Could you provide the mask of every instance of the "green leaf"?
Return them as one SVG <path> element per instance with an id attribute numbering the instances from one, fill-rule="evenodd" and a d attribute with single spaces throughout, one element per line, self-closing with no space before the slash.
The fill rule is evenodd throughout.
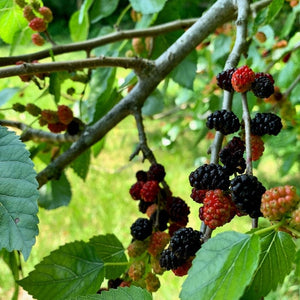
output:
<path id="1" fill-rule="evenodd" d="M 98 258 L 93 248 L 89 244 L 82 241 L 77 241 L 63 245 L 56 250 L 50 253 L 50 255 L 44 258 L 42 262 L 35 266 L 35 269 L 25 278 L 18 283 L 34 297 L 38 299 L 48 300 L 64 300 L 75 296 L 92 294 L 97 292 L 104 278 L 104 264 L 102 260 Z"/>
<path id="2" fill-rule="evenodd" d="M 54 96 L 55 103 L 59 103 L 61 90 L 61 81 L 59 75 L 59 73 L 55 72 L 50 74 L 49 89 L 49 93 Z"/>
<path id="3" fill-rule="evenodd" d="M 127 263 L 127 259 L 125 254 L 125 250 L 122 244 L 115 235 L 111 234 L 103 235 L 96 236 L 90 239 L 89 243 L 94 247 L 98 257 L 102 259 L 106 263 L 114 263 L 112 262 L 121 263 Z M 121 266 L 110 264 L 112 265 L 105 266 L 105 277 L 108 279 L 114 279 L 120 276 L 125 270 L 127 266 L 126 264 Z"/>
<path id="4" fill-rule="evenodd" d="M 279 13 L 283 6 L 284 2 L 284 0 L 273 0 L 269 6 L 267 15 L 266 24 L 269 24 L 276 16 Z"/>
<path id="5" fill-rule="evenodd" d="M 89 149 L 83 153 L 72 162 L 71 166 L 74 171 L 81 179 L 85 180 L 87 176 L 89 170 L 90 162 L 91 150 Z"/>
<path id="6" fill-rule="evenodd" d="M 112 14 L 116 9 L 118 5 L 119 1 L 120 0 L 112 0 L 108 1 L 104 0 L 94 0 L 94 2 L 90 12 L 91 23 L 94 23 L 100 21 L 101 19 L 106 17 Z"/>
<path id="7" fill-rule="evenodd" d="M 86 14 L 90 8 L 94 1 L 95 0 L 85 0 L 80 9 L 78 22 L 79 22 L 80 25 L 83 21 Z"/>
<path id="8" fill-rule="evenodd" d="M 71 188 L 70 184 L 65 174 L 63 172 L 58 180 L 52 180 L 45 185 L 41 187 L 40 192 L 39 205 L 44 208 L 50 210 L 55 209 L 62 206 L 66 206 L 70 203 L 72 195 Z"/>
<path id="9" fill-rule="evenodd" d="M 92 146 L 92 152 L 94 157 L 96 157 L 100 154 L 103 149 L 105 145 L 105 138 L 104 136 L 101 140 Z"/>
<path id="10" fill-rule="evenodd" d="M 87 12 L 84 12 L 81 17 L 80 15 L 80 11 L 75 11 L 77 12 L 74 12 L 70 19 L 69 23 L 69 27 L 72 41 L 75 42 L 83 41 L 87 39 L 89 30 L 89 17 Z"/>
<path id="11" fill-rule="evenodd" d="M 71 299 L 74 300 L 151 300 L 153 299 L 151 294 L 146 290 L 136 286 L 131 285 L 133 286 L 127 287 L 120 287 L 116 289 L 111 289 L 108 291 L 104 291 L 100 294 L 96 295 L 91 295 L 81 296 L 74 298 Z"/>
<path id="12" fill-rule="evenodd" d="M 238 233 L 236 232 L 225 232 L 217 235 L 204 244 L 197 253 L 192 266 L 188 273 L 188 276 L 182 287 L 180 298 L 184 300 L 216 299 L 224 299 L 225 294 L 227 299 L 238 299 L 242 295 L 245 288 L 249 283 L 258 263 L 259 255 L 259 240 L 257 236 Z"/>
<path id="13" fill-rule="evenodd" d="M 193 90 L 193 83 L 196 76 L 197 64 L 197 55 L 196 51 L 194 51 L 184 59 L 171 73 L 171 77 L 175 82 L 184 87 Z"/>
<path id="14" fill-rule="evenodd" d="M 89 114 L 94 123 L 95 122 L 109 111 L 114 105 L 116 103 L 115 100 L 118 101 L 118 97 L 114 88 L 116 75 L 116 68 L 99 68 L 94 72 L 91 80 L 90 87 L 91 92 L 89 98 L 86 103 L 89 107 Z M 115 99 L 111 99 L 112 93 Z"/>
<path id="15" fill-rule="evenodd" d="M 39 195 L 37 188 L 38 184 L 36 180 L 36 173 L 33 168 L 33 164 L 29 157 L 29 153 L 25 148 L 25 146 L 13 132 L 9 131 L 4 127 L 0 127 L 0 164 L 1 168 L 0 191 L 0 249 L 4 248 L 10 252 L 14 250 L 18 250 L 22 252 L 25 260 L 28 259 L 32 247 L 35 243 L 35 238 L 38 234 L 38 219 L 37 214 L 38 210 L 37 199 Z"/>
<path id="16" fill-rule="evenodd" d="M 164 106 L 164 98 L 161 92 L 157 89 L 146 99 L 146 100 L 142 108 L 142 114 L 146 116 L 151 116 L 155 114 L 159 113 L 163 110 Z"/>
<path id="17" fill-rule="evenodd" d="M 259 265 L 255 272 L 250 286 L 246 290 L 243 299 L 260 299 L 268 294 L 272 290 L 276 289 L 279 283 L 282 283 L 284 279 L 292 270 L 292 263 L 294 260 L 296 251 L 296 247 L 290 235 L 284 232 L 280 232 L 272 231 L 263 236 L 260 241 L 261 245 L 261 253 L 259 259 Z"/>
<path id="18" fill-rule="evenodd" d="M 18 252 L 16 251 L 8 252 L 7 250 L 3 249 L 0 252 L 0 258 L 2 255 L 2 257 L 4 261 L 7 265 L 11 271 L 15 281 L 19 280 L 19 278 L 21 271 L 20 257 Z M 11 299 L 12 300 L 18 300 L 19 289 L 19 285 L 15 282 L 14 284 L 15 286 L 14 293 Z"/>
<path id="19" fill-rule="evenodd" d="M 213 41 L 213 47 L 214 49 L 212 53 L 212 61 L 215 62 L 219 59 L 225 56 L 227 56 L 230 50 L 231 46 L 232 38 L 229 36 L 223 34 L 219 34 Z"/>
<path id="20" fill-rule="evenodd" d="M 16 87 L 12 87 L 14 88 L 6 88 L 1 90 L 0 93 L 0 106 L 4 105 L 4 104 L 12 98 L 20 89 Z"/>
<path id="21" fill-rule="evenodd" d="M 16 32 L 20 31 L 28 25 L 28 24 L 27 20 L 23 17 L 23 13 L 21 8 L 19 6 L 15 5 L 13 0 L 8 0 L 4 1 L 4 0 L 0 3 L 1 7 L 0 14 L 0 38 L 5 42 L 9 44 L 13 43 L 14 36 Z"/>
<path id="22" fill-rule="evenodd" d="M 13 276 L 15 280 L 17 280 L 19 279 L 20 267 L 19 269 L 20 264 L 19 260 L 18 253 L 17 251 L 8 252 L 7 250 L 3 249 L 0 252 L 0 258 L 2 255 L 2 257 L 4 261 L 7 265 L 11 271 Z"/>
<path id="23" fill-rule="evenodd" d="M 22 31 L 17 31 L 14 35 L 13 40 L 11 44 L 10 51 L 10 55 L 12 56 L 17 47 L 22 46 L 27 46 L 30 42 L 31 44 L 31 36 L 33 32 L 31 28 L 27 27 L 26 27 L 21 30 Z"/>
<path id="24" fill-rule="evenodd" d="M 136 0 L 130 0 L 130 2 L 134 10 L 143 14 L 149 14 L 156 13 L 162 10 L 167 0 L 142 0 L 144 1 Z"/>

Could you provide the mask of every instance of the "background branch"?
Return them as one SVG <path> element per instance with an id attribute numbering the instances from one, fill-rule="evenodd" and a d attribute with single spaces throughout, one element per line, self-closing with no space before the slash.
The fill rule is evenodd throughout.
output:
<path id="1" fill-rule="evenodd" d="M 64 45 L 56 45 L 48 49 L 44 50 L 34 53 L 16 56 L 6 57 L 0 57 L 0 66 L 5 66 L 14 64 L 20 60 L 24 61 L 29 62 L 50 57 L 52 52 L 54 55 L 58 55 L 72 52 L 83 51 L 89 51 L 92 49 L 111 43 L 120 41 L 126 39 L 131 39 L 135 37 L 141 37 L 156 36 L 181 29 L 185 29 L 193 25 L 198 19 L 194 18 L 191 19 L 174 21 L 160 25 L 154 26 L 149 28 L 141 29 L 137 29 L 118 31 L 98 38 L 90 39 L 86 41 L 76 43 L 72 43 Z"/>
<path id="2" fill-rule="evenodd" d="M 19 75 L 31 75 L 41 73 L 53 72 L 62 71 L 73 71 L 82 69 L 86 68 L 107 67 L 118 67 L 129 68 L 133 69 L 137 71 L 142 70 L 150 70 L 153 64 L 150 60 L 134 57 L 136 58 L 109 57 L 102 56 L 97 58 L 90 58 L 79 60 L 57 62 L 45 63 L 26 63 L 17 66 L 0 69 L 0 78 L 4 78 Z"/>

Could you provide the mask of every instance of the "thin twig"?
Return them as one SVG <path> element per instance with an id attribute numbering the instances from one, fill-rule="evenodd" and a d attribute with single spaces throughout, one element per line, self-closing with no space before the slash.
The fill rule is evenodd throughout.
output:
<path id="1" fill-rule="evenodd" d="M 25 142 L 30 140 L 34 141 L 43 142 L 62 143 L 67 142 L 74 142 L 79 138 L 78 134 L 73 136 L 68 134 L 69 133 L 62 134 L 58 134 L 41 130 L 31 128 L 31 127 L 21 122 L 6 120 L 0 120 L 0 125 L 2 126 L 11 127 L 19 129 L 23 132 L 20 137 L 21 141 Z"/>
<path id="2" fill-rule="evenodd" d="M 245 137 L 246 155 L 246 174 L 252 175 L 253 173 L 252 158 L 251 141 L 250 122 L 250 115 L 248 107 L 247 99 L 247 95 L 246 93 L 242 93 L 241 95 L 242 99 L 243 117 L 245 133 Z"/>
<path id="3" fill-rule="evenodd" d="M 152 164 L 156 163 L 156 159 L 151 149 L 148 147 L 146 133 L 145 135 L 145 130 L 143 122 L 143 119 L 140 107 L 135 107 L 134 111 L 133 109 L 133 114 L 135 118 L 138 131 L 139 140 L 139 144 L 136 150 L 130 157 L 130 161 L 131 160 L 140 152 L 138 151 L 142 151 L 143 155 L 143 160 L 148 159 L 151 164 Z"/>

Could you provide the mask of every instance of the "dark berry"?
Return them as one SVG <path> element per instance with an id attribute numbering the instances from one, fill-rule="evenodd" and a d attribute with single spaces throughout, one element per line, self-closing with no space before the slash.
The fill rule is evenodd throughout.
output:
<path id="1" fill-rule="evenodd" d="M 130 228 L 132 237 L 138 240 L 144 240 L 149 236 L 151 235 L 152 231 L 152 221 L 146 218 L 138 218 L 131 226 Z"/>
<path id="2" fill-rule="evenodd" d="M 73 135 L 75 135 L 81 133 L 84 128 L 84 123 L 78 118 L 74 117 L 72 121 L 67 125 L 67 130 L 68 134 Z"/>
<path id="3" fill-rule="evenodd" d="M 152 205 L 154 203 L 152 202 L 146 202 L 142 200 L 140 200 L 139 203 L 138 207 L 140 212 L 145 213 L 146 213 L 148 207 Z"/>
<path id="4" fill-rule="evenodd" d="M 115 278 L 117 279 L 112 279 L 108 280 L 108 288 L 111 289 L 109 288 L 117 289 L 123 281 L 121 278 Z"/>
<path id="5" fill-rule="evenodd" d="M 175 222 L 183 226 L 186 226 L 188 222 L 188 216 L 190 213 L 190 209 L 186 203 L 185 202 L 185 201 L 178 197 L 172 197 L 168 199 L 167 203 L 166 208 L 169 214 L 171 221 Z"/>
<path id="6" fill-rule="evenodd" d="M 140 170 L 136 172 L 136 177 L 138 181 L 141 181 L 146 182 L 147 180 L 147 172 L 143 171 L 144 170 Z"/>
<path id="7" fill-rule="evenodd" d="M 226 146 L 220 151 L 219 156 L 220 160 L 223 164 L 224 166 L 223 168 L 225 172 L 229 175 L 231 175 L 237 172 L 241 174 L 245 171 L 246 165 L 245 159 L 243 157 L 244 151 L 243 151 L 239 149 L 234 151 L 233 149 L 227 146 Z"/>
<path id="8" fill-rule="evenodd" d="M 214 164 L 204 164 L 191 173 L 189 177 L 190 185 L 195 188 L 199 190 L 210 190 L 219 189 L 226 190 L 230 187 L 229 186 L 230 183 L 228 174 L 224 172 L 224 170 L 220 165 Z"/>
<path id="9" fill-rule="evenodd" d="M 251 89 L 255 96 L 259 98 L 267 98 L 271 96 L 274 92 L 274 86 L 270 79 L 266 76 L 261 76 L 263 77 L 256 78 L 252 84 Z"/>
<path id="10" fill-rule="evenodd" d="M 168 270 L 177 268 L 185 263 L 185 261 L 183 258 L 177 257 L 170 249 L 166 249 L 161 253 L 160 262 L 160 266 Z"/>
<path id="11" fill-rule="evenodd" d="M 163 181 L 164 178 L 166 174 L 165 170 L 163 165 L 159 164 L 152 164 L 149 169 L 147 174 L 148 176 L 148 180 L 154 180 L 159 182 Z"/>
<path id="12" fill-rule="evenodd" d="M 208 190 L 199 190 L 195 188 L 193 188 L 190 196 L 194 201 L 201 204 L 201 202 L 202 204 L 205 197 L 205 195 Z"/>
<path id="13" fill-rule="evenodd" d="M 217 75 L 216 80 L 217 78 L 217 85 L 221 88 L 230 92 L 234 91 L 231 83 L 231 79 L 232 75 L 236 70 L 236 68 L 232 68 L 223 71 Z"/>
<path id="14" fill-rule="evenodd" d="M 240 124 L 239 120 L 235 114 L 233 112 L 225 110 L 218 110 L 208 116 L 207 120 L 206 125 L 209 129 L 214 129 L 221 132 L 221 133 L 225 135 L 233 133 L 239 130 L 240 126 Z"/>
<path id="15" fill-rule="evenodd" d="M 241 212 L 249 214 L 251 218 L 256 218 L 263 215 L 260 210 L 262 196 L 266 190 L 265 188 L 258 180 L 255 176 L 246 174 L 238 176 L 231 180 L 231 187 L 232 199 L 233 201 Z"/>
<path id="16" fill-rule="evenodd" d="M 259 136 L 262 136 L 266 134 L 271 135 L 278 135 L 282 128 L 281 118 L 275 114 L 271 113 L 257 113 L 253 119 L 251 119 L 251 125 L 250 123 L 251 129 L 251 134 Z"/>
<path id="17" fill-rule="evenodd" d="M 167 224 L 169 220 L 169 215 L 167 211 L 165 210 L 157 210 L 151 215 L 150 219 L 153 223 L 155 227 L 161 231 L 163 231 L 167 229 Z"/>
<path id="18" fill-rule="evenodd" d="M 176 256 L 185 260 L 192 256 L 194 256 L 196 252 L 200 249 L 202 242 L 201 237 L 202 239 L 202 233 L 199 231 L 191 229 L 193 228 L 187 227 L 189 228 L 182 228 L 175 232 L 173 236 L 171 238 L 169 247 L 171 250 Z"/>

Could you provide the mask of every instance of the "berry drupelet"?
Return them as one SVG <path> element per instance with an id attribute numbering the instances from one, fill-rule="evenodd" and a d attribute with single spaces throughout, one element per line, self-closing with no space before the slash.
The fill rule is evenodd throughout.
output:
<path id="1" fill-rule="evenodd" d="M 238 118 L 237 117 L 233 112 L 225 110 L 218 110 L 213 113 L 209 115 L 207 119 L 206 126 L 210 129 L 214 129 L 221 132 L 221 133 L 225 135 L 233 133 L 239 130 L 240 126 L 240 123 Z"/>
<path id="2" fill-rule="evenodd" d="M 267 98 L 271 96 L 274 92 L 274 85 L 268 76 L 262 76 L 255 79 L 251 86 L 252 91 L 256 97 L 261 98 Z"/>
<path id="3" fill-rule="evenodd" d="M 186 260 L 190 257 L 195 255 L 196 252 L 200 249 L 202 242 L 201 237 L 202 239 L 202 233 L 199 231 L 191 229 L 193 228 L 187 227 L 189 228 L 182 228 L 175 232 L 173 236 L 171 238 L 169 247 L 174 254 L 178 257 L 183 259 Z"/>
<path id="4" fill-rule="evenodd" d="M 146 218 L 138 218 L 131 226 L 130 228 L 132 237 L 138 240 L 144 240 L 149 236 L 151 235 L 152 231 L 152 221 Z"/>
<path id="5" fill-rule="evenodd" d="M 229 176 L 220 165 L 214 164 L 204 164 L 191 173 L 189 176 L 190 185 L 195 188 L 199 190 L 209 190 L 218 189 L 227 190 L 229 187 L 230 182 L 229 180 Z"/>
<path id="6" fill-rule="evenodd" d="M 266 134 L 271 135 L 278 135 L 282 128 L 281 118 L 275 114 L 271 113 L 257 113 L 253 119 L 251 119 L 251 124 L 250 122 L 251 130 L 251 134 L 259 136 L 262 136 Z"/>
<path id="7" fill-rule="evenodd" d="M 265 188 L 258 180 L 255 176 L 246 174 L 238 176 L 231 180 L 231 189 L 232 199 L 235 204 L 239 210 L 243 213 L 249 214 L 251 218 L 256 218 L 262 216 L 260 209 L 262 196 L 266 190 Z"/>
<path id="8" fill-rule="evenodd" d="M 236 68 L 231 68 L 226 70 L 225 70 L 218 74 L 216 78 L 217 80 L 217 85 L 221 88 L 230 92 L 234 91 L 231 83 L 232 74 L 236 71 Z"/>

